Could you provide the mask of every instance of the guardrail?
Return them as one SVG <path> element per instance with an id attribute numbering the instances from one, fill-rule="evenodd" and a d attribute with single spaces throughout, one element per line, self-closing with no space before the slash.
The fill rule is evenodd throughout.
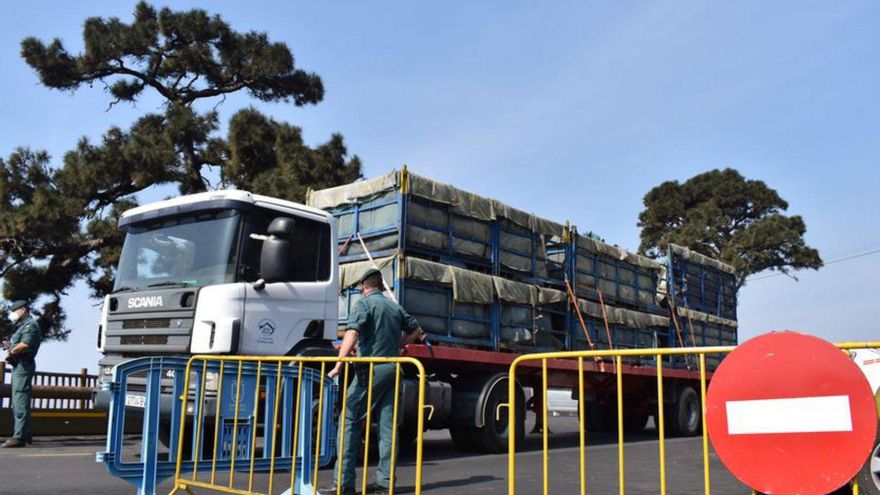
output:
<path id="1" fill-rule="evenodd" d="M 87 369 L 81 369 L 79 373 L 66 373 L 37 371 L 33 377 L 32 409 L 75 410 L 90 410 L 94 408 L 93 397 L 93 392 L 98 380 L 98 376 L 88 374 Z M 11 408 L 11 369 L 5 366 L 0 366 L 0 408 Z"/>
<path id="2" fill-rule="evenodd" d="M 98 377 L 87 373 L 87 369 L 81 369 L 79 373 L 66 373 L 37 371 L 33 379 L 31 407 L 32 411 L 32 431 L 35 436 L 78 435 L 92 435 L 101 434 L 106 431 L 106 413 L 95 409 L 93 397 Z M 11 385 L 11 369 L 0 364 L 0 436 L 8 436 L 12 434 Z"/>
<path id="3" fill-rule="evenodd" d="M 542 377 L 542 388 L 534 392 L 543 394 L 542 410 L 535 413 L 541 415 L 546 426 L 548 413 L 547 402 L 548 384 L 547 380 L 548 360 L 577 360 L 579 372 L 578 390 L 579 418 L 579 456 L 580 494 L 585 495 L 587 480 L 585 418 L 586 403 L 584 391 L 584 359 L 611 361 L 607 366 L 612 368 L 616 375 L 616 407 L 618 454 L 618 480 L 619 494 L 624 495 L 626 491 L 624 444 L 625 417 L 624 410 L 624 378 L 621 372 L 624 357 L 655 357 L 656 374 L 657 408 L 655 417 L 659 440 L 659 494 L 667 494 L 666 443 L 666 430 L 664 414 L 664 380 L 663 375 L 664 357 L 687 356 L 692 355 L 697 357 L 700 375 L 700 396 L 702 435 L 702 464 L 704 476 L 704 494 L 711 495 L 711 484 L 708 431 L 705 427 L 707 379 L 706 356 L 713 354 L 729 354 L 736 346 L 663 349 L 643 349 L 559 352 L 529 354 L 518 357 L 509 368 L 509 397 L 515 398 L 517 372 L 525 368 L 534 371 L 537 367 Z M 510 435 L 508 446 L 508 495 L 515 495 L 517 487 L 516 472 L 516 435 Z M 544 427 L 542 441 L 542 494 L 550 494 L 550 474 L 548 428 Z M 877 347 L 879 342 L 835 344 L 842 350 L 847 350 Z M 506 405 L 512 418 L 516 413 L 516 400 L 511 400 Z M 858 479 L 851 481 L 853 495 L 859 494 Z"/>

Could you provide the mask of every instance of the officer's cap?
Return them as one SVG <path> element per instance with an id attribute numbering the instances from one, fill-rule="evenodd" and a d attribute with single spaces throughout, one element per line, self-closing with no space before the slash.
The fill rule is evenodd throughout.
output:
<path id="1" fill-rule="evenodd" d="M 365 270 L 365 271 L 362 275 L 358 281 L 359 284 L 363 283 L 364 281 L 370 277 L 381 273 L 379 269 L 372 267 Z"/>
<path id="2" fill-rule="evenodd" d="M 28 305 L 27 301 L 23 300 L 17 300 L 12 303 L 9 309 L 11 311 L 16 311 L 20 309 L 28 306 Z"/>

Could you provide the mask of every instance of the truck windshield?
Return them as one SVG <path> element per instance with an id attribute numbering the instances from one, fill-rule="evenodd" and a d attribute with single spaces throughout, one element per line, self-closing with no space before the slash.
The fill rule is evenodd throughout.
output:
<path id="1" fill-rule="evenodd" d="M 201 286 L 235 281 L 235 274 L 240 216 L 234 209 L 161 219 L 153 222 L 132 225 L 127 230 L 116 277 L 114 291 L 140 289 L 165 286 Z"/>

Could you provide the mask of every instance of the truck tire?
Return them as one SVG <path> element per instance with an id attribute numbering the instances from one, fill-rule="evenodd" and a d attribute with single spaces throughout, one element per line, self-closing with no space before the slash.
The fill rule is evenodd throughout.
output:
<path id="1" fill-rule="evenodd" d="M 588 431 L 609 433 L 616 430 L 615 411 L 610 407 L 594 401 L 588 401 L 586 407 L 586 421 Z"/>
<path id="2" fill-rule="evenodd" d="M 498 382 L 487 396 L 484 411 L 484 427 L 475 428 L 477 444 L 482 452 L 493 453 L 503 453 L 508 451 L 509 433 L 512 422 L 517 445 L 521 445 L 524 438 L 525 422 L 525 412 L 524 395 L 518 386 L 516 417 L 510 421 L 508 408 L 497 409 L 499 405 L 508 404 L 508 392 L 507 379 Z"/>
<path id="3" fill-rule="evenodd" d="M 876 443 L 871 456 L 859 472 L 858 479 L 860 493 L 868 495 L 880 495 L 880 443 Z"/>
<path id="4" fill-rule="evenodd" d="M 671 405 L 666 408 L 666 415 L 665 420 L 667 431 L 670 436 L 689 437 L 700 434 L 702 425 L 702 411 L 699 396 L 693 387 L 689 386 L 680 386 L 676 399 Z"/>
<path id="5" fill-rule="evenodd" d="M 648 414 L 642 413 L 625 413 L 624 420 L 624 430 L 628 433 L 636 434 L 644 432 L 649 416 Z"/>

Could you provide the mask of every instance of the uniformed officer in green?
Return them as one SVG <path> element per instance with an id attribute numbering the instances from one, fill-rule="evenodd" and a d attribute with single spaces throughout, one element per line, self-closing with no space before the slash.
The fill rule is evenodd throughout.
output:
<path id="1" fill-rule="evenodd" d="M 9 351 L 6 360 L 13 368 L 12 375 L 12 405 L 14 420 L 13 436 L 0 447 L 5 448 L 24 447 L 31 442 L 31 419 L 30 412 L 32 381 L 35 371 L 35 357 L 41 344 L 42 334 L 39 324 L 29 311 L 27 302 L 19 300 L 14 302 L 10 307 L 9 319 L 16 324 L 16 329 L 9 341 L 3 342 L 3 349 Z"/>
<path id="2" fill-rule="evenodd" d="M 372 267 L 364 273 L 359 282 L 363 297 L 357 302 L 348 319 L 347 328 L 339 352 L 339 357 L 348 357 L 357 342 L 358 357 L 399 357 L 401 347 L 416 341 L 424 335 L 419 323 L 400 306 L 383 294 L 384 284 L 380 271 Z M 340 424 L 340 440 L 344 442 L 343 450 L 337 460 L 341 465 L 341 480 L 336 480 L 342 494 L 361 493 L 355 491 L 355 467 L 361 443 L 362 429 L 366 414 L 367 390 L 369 379 L 369 364 L 354 364 L 355 377 L 348 389 L 344 424 Z M 367 493 L 387 493 L 392 482 L 390 477 L 393 422 L 393 411 L 396 365 L 392 363 L 374 364 L 372 395 L 373 412 L 371 417 L 377 419 L 379 424 L 379 461 L 376 471 L 376 481 L 367 487 Z M 332 378 L 340 373 L 343 365 L 340 361 L 328 375 Z M 337 493 L 337 486 L 320 491 L 320 493 Z M 334 472 L 339 473 L 338 465 Z"/>

